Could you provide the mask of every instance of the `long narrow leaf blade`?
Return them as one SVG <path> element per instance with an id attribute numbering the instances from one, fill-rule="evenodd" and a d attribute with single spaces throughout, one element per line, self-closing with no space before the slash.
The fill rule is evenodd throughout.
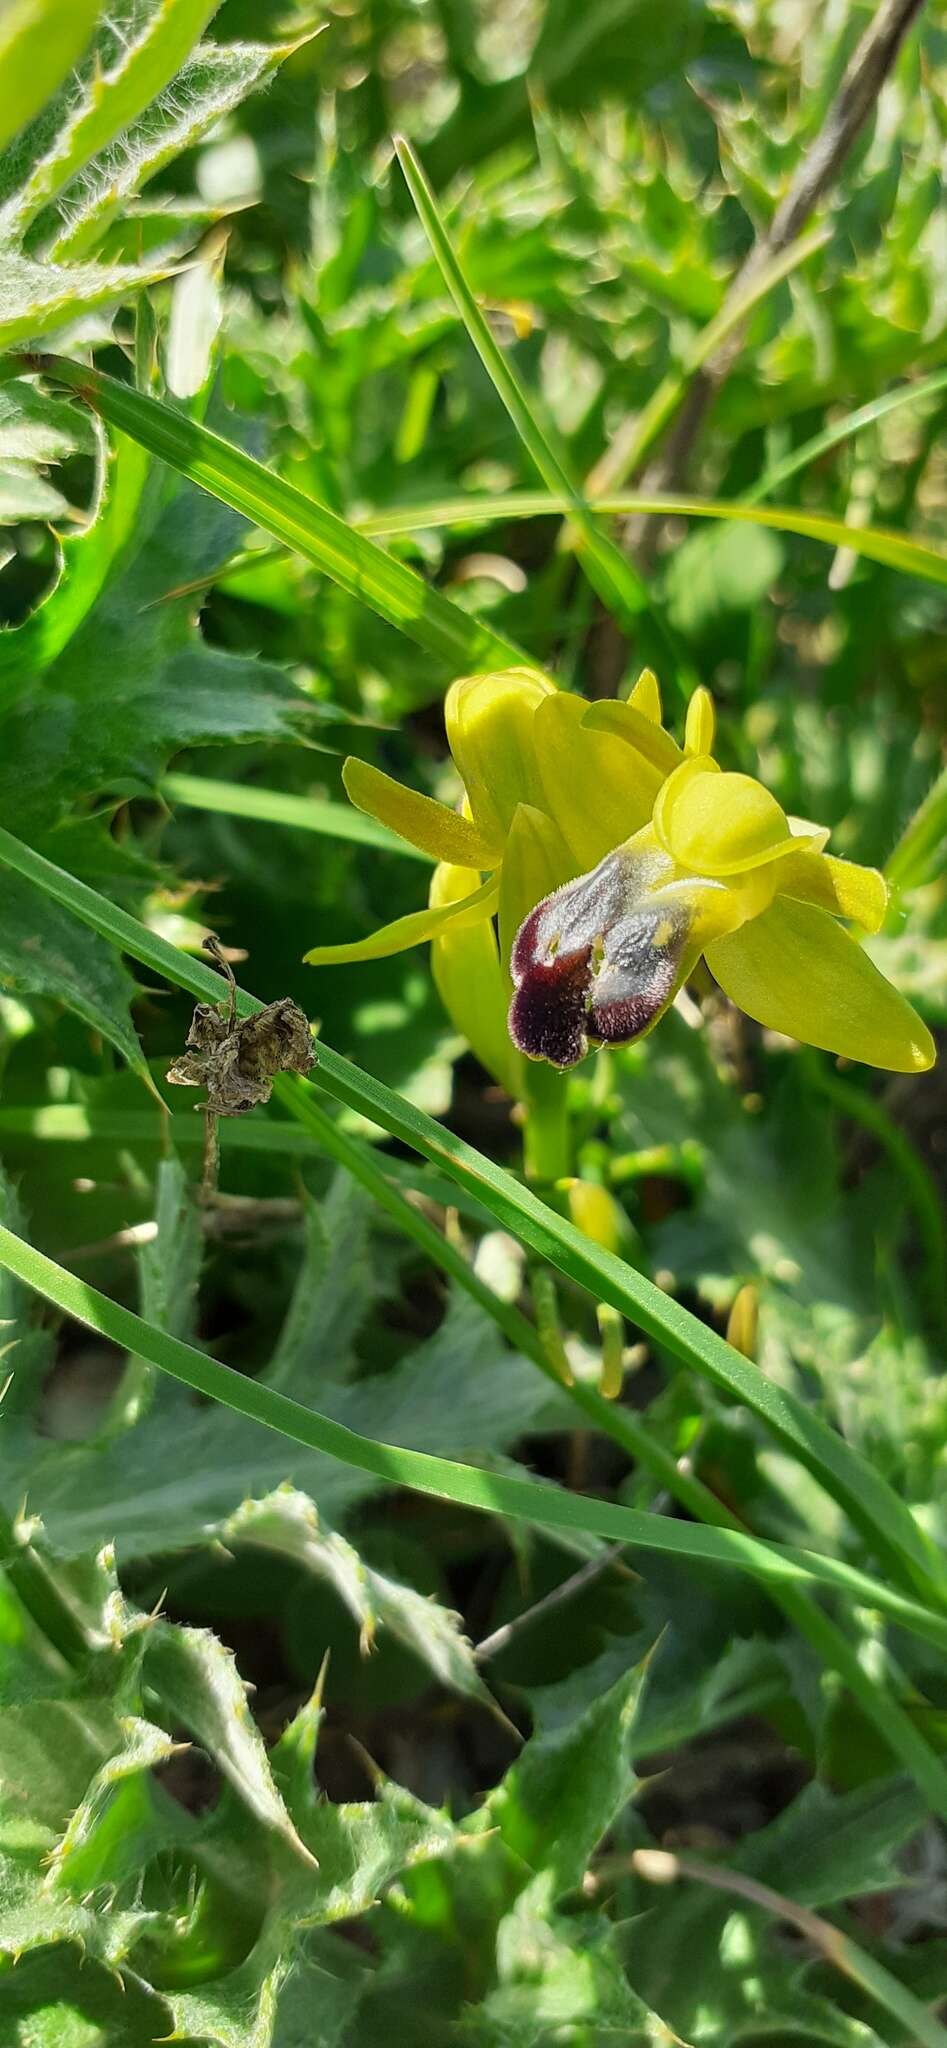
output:
<path id="1" fill-rule="evenodd" d="M 940 1617 L 840 1561 L 729 1530 L 703 1527 L 557 1489 L 538 1480 L 514 1478 L 369 1438 L 210 1357 L 139 1317 L 46 1257 L 4 1226 L 0 1226 L 0 1264 L 67 1314 L 197 1392 L 293 1440 L 388 1482 L 482 1511 L 498 1513 L 533 1525 L 599 1535 L 644 1549 L 721 1566 L 742 1568 L 765 1583 L 787 1586 L 820 1584 L 844 1591 L 860 1602 L 887 1612 L 924 1639 L 947 1648 L 947 1617 Z"/>
<path id="2" fill-rule="evenodd" d="M 323 573 L 457 673 L 500 669 L 524 663 L 522 650 L 451 603 L 406 565 L 391 557 L 333 513 L 265 468 L 262 464 L 163 401 L 147 396 L 100 372 L 56 357 L 28 354 L 19 360 L 25 374 L 43 374 L 75 391 L 102 419 L 130 436 L 159 459 L 312 562 Z"/>
<path id="3" fill-rule="evenodd" d="M 913 537 L 885 528 L 851 526 L 834 515 L 807 512 L 796 507 L 764 506 L 740 500 L 711 500 L 687 496 L 617 492 L 589 501 L 592 509 L 613 515 L 656 514 L 704 518 L 769 527 L 818 541 L 834 549 L 844 547 L 870 560 L 944 586 L 947 582 L 947 551 Z M 359 531 L 379 537 L 441 527 L 571 514 L 571 503 L 563 496 L 545 492 L 523 492 L 455 498 L 391 508 L 359 520 Z"/>
<path id="4" fill-rule="evenodd" d="M 540 423 L 527 394 L 495 338 L 465 276 L 439 212 L 434 195 L 408 142 L 396 137 L 395 148 L 416 209 L 449 292 L 469 336 L 536 469 L 548 486 L 566 497 L 577 534 L 577 551 L 599 596 L 627 625 L 645 611 L 651 612 L 666 653 L 673 658 L 675 678 L 688 666 L 686 656 L 676 648 L 665 622 L 655 612 L 647 584 L 632 563 L 606 534 L 599 529 L 564 459 Z"/>

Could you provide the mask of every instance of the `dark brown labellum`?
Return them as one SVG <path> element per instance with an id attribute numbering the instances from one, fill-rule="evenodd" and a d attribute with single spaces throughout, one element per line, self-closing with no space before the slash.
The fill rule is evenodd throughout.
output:
<path id="1" fill-rule="evenodd" d="M 585 1056 L 590 1039 L 615 1044 L 631 1042 L 650 1026 L 671 998 L 679 981 L 690 919 L 682 902 L 641 903 L 639 863 L 620 850 L 607 856 L 596 869 L 559 889 L 537 906 L 520 927 L 511 954 L 511 972 L 515 990 L 509 1014 L 509 1030 L 514 1043 L 525 1055 L 567 1068 Z"/>

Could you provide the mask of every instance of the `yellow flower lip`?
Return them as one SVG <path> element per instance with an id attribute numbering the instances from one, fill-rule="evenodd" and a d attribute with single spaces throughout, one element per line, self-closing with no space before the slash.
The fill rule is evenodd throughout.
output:
<path id="1" fill-rule="evenodd" d="M 780 804 L 757 780 L 742 773 L 723 773 L 710 756 L 696 755 L 684 761 L 664 782 L 654 805 L 653 824 L 659 843 L 676 864 L 689 872 L 722 879 L 744 873 L 801 850 L 820 850 L 826 835 L 818 831 L 808 834 L 793 834 Z"/>

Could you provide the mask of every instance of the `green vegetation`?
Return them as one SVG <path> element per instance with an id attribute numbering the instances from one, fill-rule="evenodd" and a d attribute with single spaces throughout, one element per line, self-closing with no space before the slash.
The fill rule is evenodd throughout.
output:
<path id="1" fill-rule="evenodd" d="M 793 0 L 361 0 L 323 11 L 277 0 L 9 0 L 0 7 L 0 1992 L 0 2048 L 606 2048 L 947 2048 L 947 1640 L 944 1093 L 933 1051 L 947 1019 L 947 467 L 942 177 L 947 31 L 936 0 Z"/>

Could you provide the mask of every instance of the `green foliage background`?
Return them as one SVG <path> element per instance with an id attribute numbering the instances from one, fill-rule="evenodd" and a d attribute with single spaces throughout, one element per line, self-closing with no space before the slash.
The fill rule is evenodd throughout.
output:
<path id="1" fill-rule="evenodd" d="M 645 1044 L 590 1061 L 569 1083 L 579 1170 L 619 1199 L 648 1342 L 629 1324 L 619 1422 L 595 1402 L 601 1332 L 551 1222 L 544 1244 L 577 1393 L 546 1375 L 506 1187 L 431 1161 L 374 1094 L 279 1099 L 221 1132 L 224 1208 L 204 1216 L 193 1201 L 202 1133 L 188 1106 L 164 1119 L 152 1094 L 188 1029 L 194 963 L 156 977 L 217 929 L 263 1001 L 291 993 L 357 1066 L 515 1174 L 521 1142 L 507 1103 L 451 1030 L 421 951 L 312 979 L 300 956 L 420 905 L 427 878 L 344 808 L 340 759 L 353 750 L 430 794 L 455 798 L 440 705 L 450 677 L 512 643 L 586 696 L 622 694 L 651 660 L 674 712 L 695 675 L 715 692 L 725 765 L 758 771 L 789 811 L 830 824 L 838 852 L 889 868 L 900 892 L 873 954 L 936 1029 L 947 1021 L 944 150 L 947 23 L 929 0 L 806 236 L 735 330 L 734 357 L 673 481 L 702 499 L 788 506 L 781 528 L 621 513 L 611 527 L 627 564 L 602 597 L 602 557 L 567 544 L 529 450 L 541 430 L 591 492 L 648 493 L 735 277 L 815 146 L 871 9 L 794 0 L 353 0 L 321 17 L 258 0 L 117 0 L 109 9 L 29 0 L 0 17 L 0 899 L 0 1223 L 149 1325 L 143 1356 L 52 1311 L 0 1265 L 5 1391 L 0 1431 L 0 2045 L 137 2048 L 169 2036 L 205 2048 L 534 2048 L 687 2041 L 695 2048 L 899 2048 L 947 2040 L 943 1761 L 947 1688 L 935 1636 L 821 1586 L 813 1631 L 761 1578 L 659 1550 L 610 1550 L 581 1521 L 585 1496 L 687 1524 L 713 1518 L 877 1576 L 869 1466 L 941 1548 L 947 1422 L 943 1082 L 878 1078 L 762 1036 L 704 987 Z M 52 348 L 208 425 L 451 599 L 425 637 L 310 553 L 280 547 L 261 496 L 255 526 L 35 375 L 21 345 Z M 162 1337 L 184 1341 L 365 1437 L 536 1483 L 578 1503 L 572 1526 L 550 1529 L 400 1487 L 204 1400 L 160 1373 Z M 719 1332 L 745 1284 L 759 1295 L 758 1375 L 840 1433 L 864 1482 L 860 1519 L 661 1323 L 665 1295 Z M 530 397 L 518 432 L 450 299 L 391 145 L 400 130 L 418 150 L 491 339 Z M 659 1888 L 655 1846 L 695 1866 Z M 88 916 L 41 861 L 95 892 Z"/>

